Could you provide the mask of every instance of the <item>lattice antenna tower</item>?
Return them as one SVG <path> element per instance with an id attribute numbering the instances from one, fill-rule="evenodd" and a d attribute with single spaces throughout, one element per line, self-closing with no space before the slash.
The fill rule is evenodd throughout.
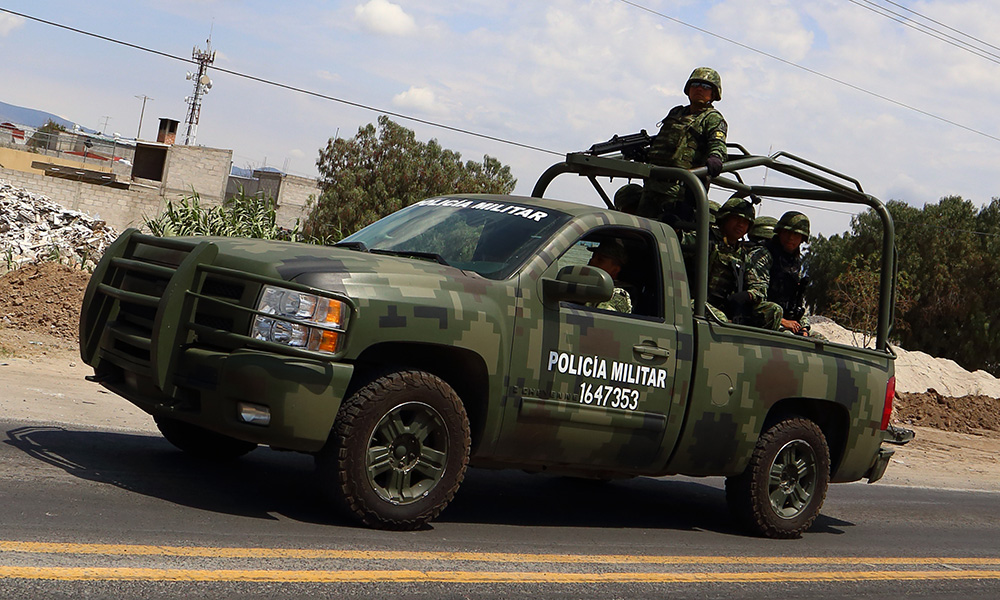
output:
<path id="1" fill-rule="evenodd" d="M 193 81 L 193 93 L 185 98 L 188 107 L 184 145 L 195 145 L 198 123 L 199 123 L 202 97 L 208 93 L 212 86 L 212 82 L 207 73 L 207 68 L 214 62 L 215 53 L 211 48 L 211 37 L 207 41 L 207 49 L 203 51 L 194 46 L 192 53 L 192 59 L 199 64 L 197 73 L 187 72 L 186 79 Z"/>

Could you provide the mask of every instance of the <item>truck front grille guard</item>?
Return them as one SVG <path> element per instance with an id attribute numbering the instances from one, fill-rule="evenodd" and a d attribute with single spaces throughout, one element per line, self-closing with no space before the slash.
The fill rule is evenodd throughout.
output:
<path id="1" fill-rule="evenodd" d="M 256 275 L 211 264 L 218 254 L 218 247 L 212 243 L 149 236 L 132 229 L 123 234 L 108 250 L 92 276 L 84 302 L 88 310 L 80 316 L 81 357 L 97 369 L 102 361 L 149 379 L 165 393 L 170 394 L 180 346 L 206 347 L 224 351 L 252 348 L 298 357 L 328 361 L 337 356 L 254 339 L 248 333 L 255 314 L 281 320 L 287 320 L 255 310 L 262 285 L 272 285 L 325 296 L 330 294 L 280 279 Z M 338 298 L 353 306 L 346 298 Z"/>

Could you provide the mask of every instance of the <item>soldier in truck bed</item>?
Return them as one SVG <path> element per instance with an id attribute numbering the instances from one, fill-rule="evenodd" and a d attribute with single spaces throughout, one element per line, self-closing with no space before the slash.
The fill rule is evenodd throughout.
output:
<path id="1" fill-rule="evenodd" d="M 741 240 L 755 221 L 753 204 L 743 198 L 733 196 L 718 210 L 717 219 L 718 231 L 711 243 L 708 265 L 708 309 L 718 320 L 749 324 L 748 316 L 753 313 L 757 305 L 765 301 L 767 292 L 766 281 L 746 276 L 751 251 Z M 693 234 L 684 233 L 684 241 L 693 240 Z"/>
<path id="2" fill-rule="evenodd" d="M 807 216 L 798 211 L 788 211 L 774 225 L 774 235 L 761 246 L 752 250 L 747 276 L 767 279 L 767 301 L 757 307 L 755 317 L 764 320 L 764 314 L 773 315 L 769 322 L 771 328 L 790 332 L 797 335 L 809 336 L 810 327 L 808 319 L 804 314 L 805 310 L 802 289 L 805 284 L 801 275 L 802 260 L 801 245 L 809 238 L 810 224 Z M 778 320 L 772 319 L 776 311 Z"/>
<path id="3" fill-rule="evenodd" d="M 683 90 L 691 103 L 687 106 L 676 106 L 661 120 L 661 126 L 650 147 L 648 161 L 653 165 L 688 169 L 706 166 L 710 178 L 720 174 L 727 156 L 726 141 L 728 126 L 722 115 L 713 105 L 713 101 L 721 100 L 722 92 L 721 79 L 715 69 L 700 67 L 693 71 Z M 679 181 L 646 181 L 637 212 L 639 216 L 657 219 L 676 227 L 689 228 L 695 221 L 694 200 Z M 707 177 L 703 183 L 708 187 Z"/>

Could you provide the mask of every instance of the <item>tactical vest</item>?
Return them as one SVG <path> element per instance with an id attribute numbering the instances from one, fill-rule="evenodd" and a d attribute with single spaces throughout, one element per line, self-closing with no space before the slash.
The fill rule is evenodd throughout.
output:
<path id="1" fill-rule="evenodd" d="M 655 165 L 688 169 L 705 164 L 710 152 L 706 121 L 710 117 L 716 118 L 723 123 L 722 127 L 725 128 L 725 122 L 721 114 L 714 108 L 710 107 L 695 114 L 686 114 L 686 106 L 676 106 L 663 119 L 658 135 L 654 138 L 649 151 L 649 162 Z"/>
<path id="2" fill-rule="evenodd" d="M 798 321 L 803 313 L 802 298 L 799 290 L 801 277 L 802 256 L 800 252 L 790 255 L 783 250 L 777 236 L 764 244 L 772 258 L 772 265 L 770 271 L 770 280 L 767 299 L 781 306 L 786 317 Z"/>

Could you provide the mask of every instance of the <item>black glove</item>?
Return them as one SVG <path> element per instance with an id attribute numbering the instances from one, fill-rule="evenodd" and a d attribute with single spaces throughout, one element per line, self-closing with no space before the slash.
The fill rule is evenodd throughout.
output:
<path id="1" fill-rule="evenodd" d="M 719 158 L 714 156 L 710 156 L 706 162 L 707 171 L 710 177 L 714 177 L 718 176 L 722 171 L 723 165 L 723 161 Z"/>
<path id="2" fill-rule="evenodd" d="M 736 292 L 730 295 L 727 299 L 728 304 L 733 307 L 742 307 L 751 301 L 751 297 L 749 291 L 739 291 L 741 292 Z"/>

